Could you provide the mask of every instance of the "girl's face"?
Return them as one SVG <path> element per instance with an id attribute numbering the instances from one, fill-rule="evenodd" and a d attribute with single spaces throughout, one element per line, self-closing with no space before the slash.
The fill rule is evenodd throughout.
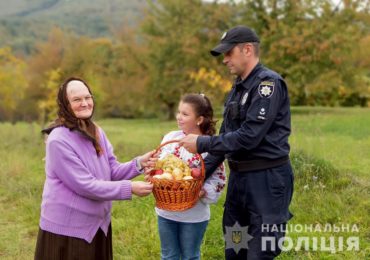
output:
<path id="1" fill-rule="evenodd" d="M 93 112 L 94 103 L 93 100 L 92 96 L 89 92 L 87 87 L 85 86 L 83 82 L 75 80 L 74 80 L 70 82 L 69 81 L 67 88 L 67 97 L 69 101 L 71 109 L 76 117 L 80 119 L 85 119 L 90 118 Z"/>
<path id="2" fill-rule="evenodd" d="M 180 102 L 178 108 L 177 116 L 176 117 L 179 129 L 180 129 L 186 134 L 201 134 L 200 128 L 199 126 L 202 122 L 203 121 L 203 117 L 202 116 L 198 117 L 195 112 L 191 104 L 187 103 Z"/>

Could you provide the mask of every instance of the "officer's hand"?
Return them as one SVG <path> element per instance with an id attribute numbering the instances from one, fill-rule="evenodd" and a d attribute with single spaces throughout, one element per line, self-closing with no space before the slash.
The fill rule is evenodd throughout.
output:
<path id="1" fill-rule="evenodd" d="M 197 153 L 197 148 L 196 144 L 198 136 L 199 135 L 189 134 L 183 138 L 179 141 L 179 145 L 184 147 L 187 150 L 192 153 Z"/>

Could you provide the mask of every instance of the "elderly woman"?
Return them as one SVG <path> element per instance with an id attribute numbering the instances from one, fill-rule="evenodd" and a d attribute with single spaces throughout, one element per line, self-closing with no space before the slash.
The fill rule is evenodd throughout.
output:
<path id="1" fill-rule="evenodd" d="M 149 152 L 126 163 L 119 163 L 114 155 L 112 147 L 103 130 L 91 120 L 94 110 L 94 102 L 91 90 L 85 81 L 77 78 L 70 78 L 60 87 L 58 95 L 58 118 L 46 129 L 42 131 L 48 135 L 46 146 L 46 178 L 43 192 L 41 208 L 40 227 L 37 240 L 35 259 L 100 259 L 112 259 L 111 200 L 130 200 L 133 194 L 144 197 L 152 192 L 152 184 L 146 182 L 129 180 L 142 173 L 143 167 L 150 167 L 154 165 L 153 152 Z"/>

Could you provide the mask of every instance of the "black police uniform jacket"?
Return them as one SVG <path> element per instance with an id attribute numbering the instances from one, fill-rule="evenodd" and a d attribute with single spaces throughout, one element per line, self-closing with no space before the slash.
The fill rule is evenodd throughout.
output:
<path id="1" fill-rule="evenodd" d="M 236 161 L 245 161 L 274 160 L 288 156 L 290 148 L 288 142 L 288 138 L 291 131 L 289 98 L 286 84 L 280 75 L 258 63 L 244 81 L 237 77 L 225 102 L 224 119 L 218 136 L 199 136 L 197 140 L 197 147 L 198 153 L 209 152 L 211 156 L 207 156 L 206 165 L 207 173 L 211 172 L 226 158 Z"/>

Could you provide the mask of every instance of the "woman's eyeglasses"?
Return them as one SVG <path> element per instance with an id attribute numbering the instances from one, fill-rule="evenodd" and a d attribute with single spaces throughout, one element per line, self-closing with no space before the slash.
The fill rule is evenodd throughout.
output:
<path id="1" fill-rule="evenodd" d="M 93 101 L 93 96 L 91 95 L 87 96 L 86 96 L 82 98 L 80 97 L 73 98 L 70 102 L 71 103 L 75 104 L 80 105 L 85 101 L 87 103 L 89 103 Z"/>

